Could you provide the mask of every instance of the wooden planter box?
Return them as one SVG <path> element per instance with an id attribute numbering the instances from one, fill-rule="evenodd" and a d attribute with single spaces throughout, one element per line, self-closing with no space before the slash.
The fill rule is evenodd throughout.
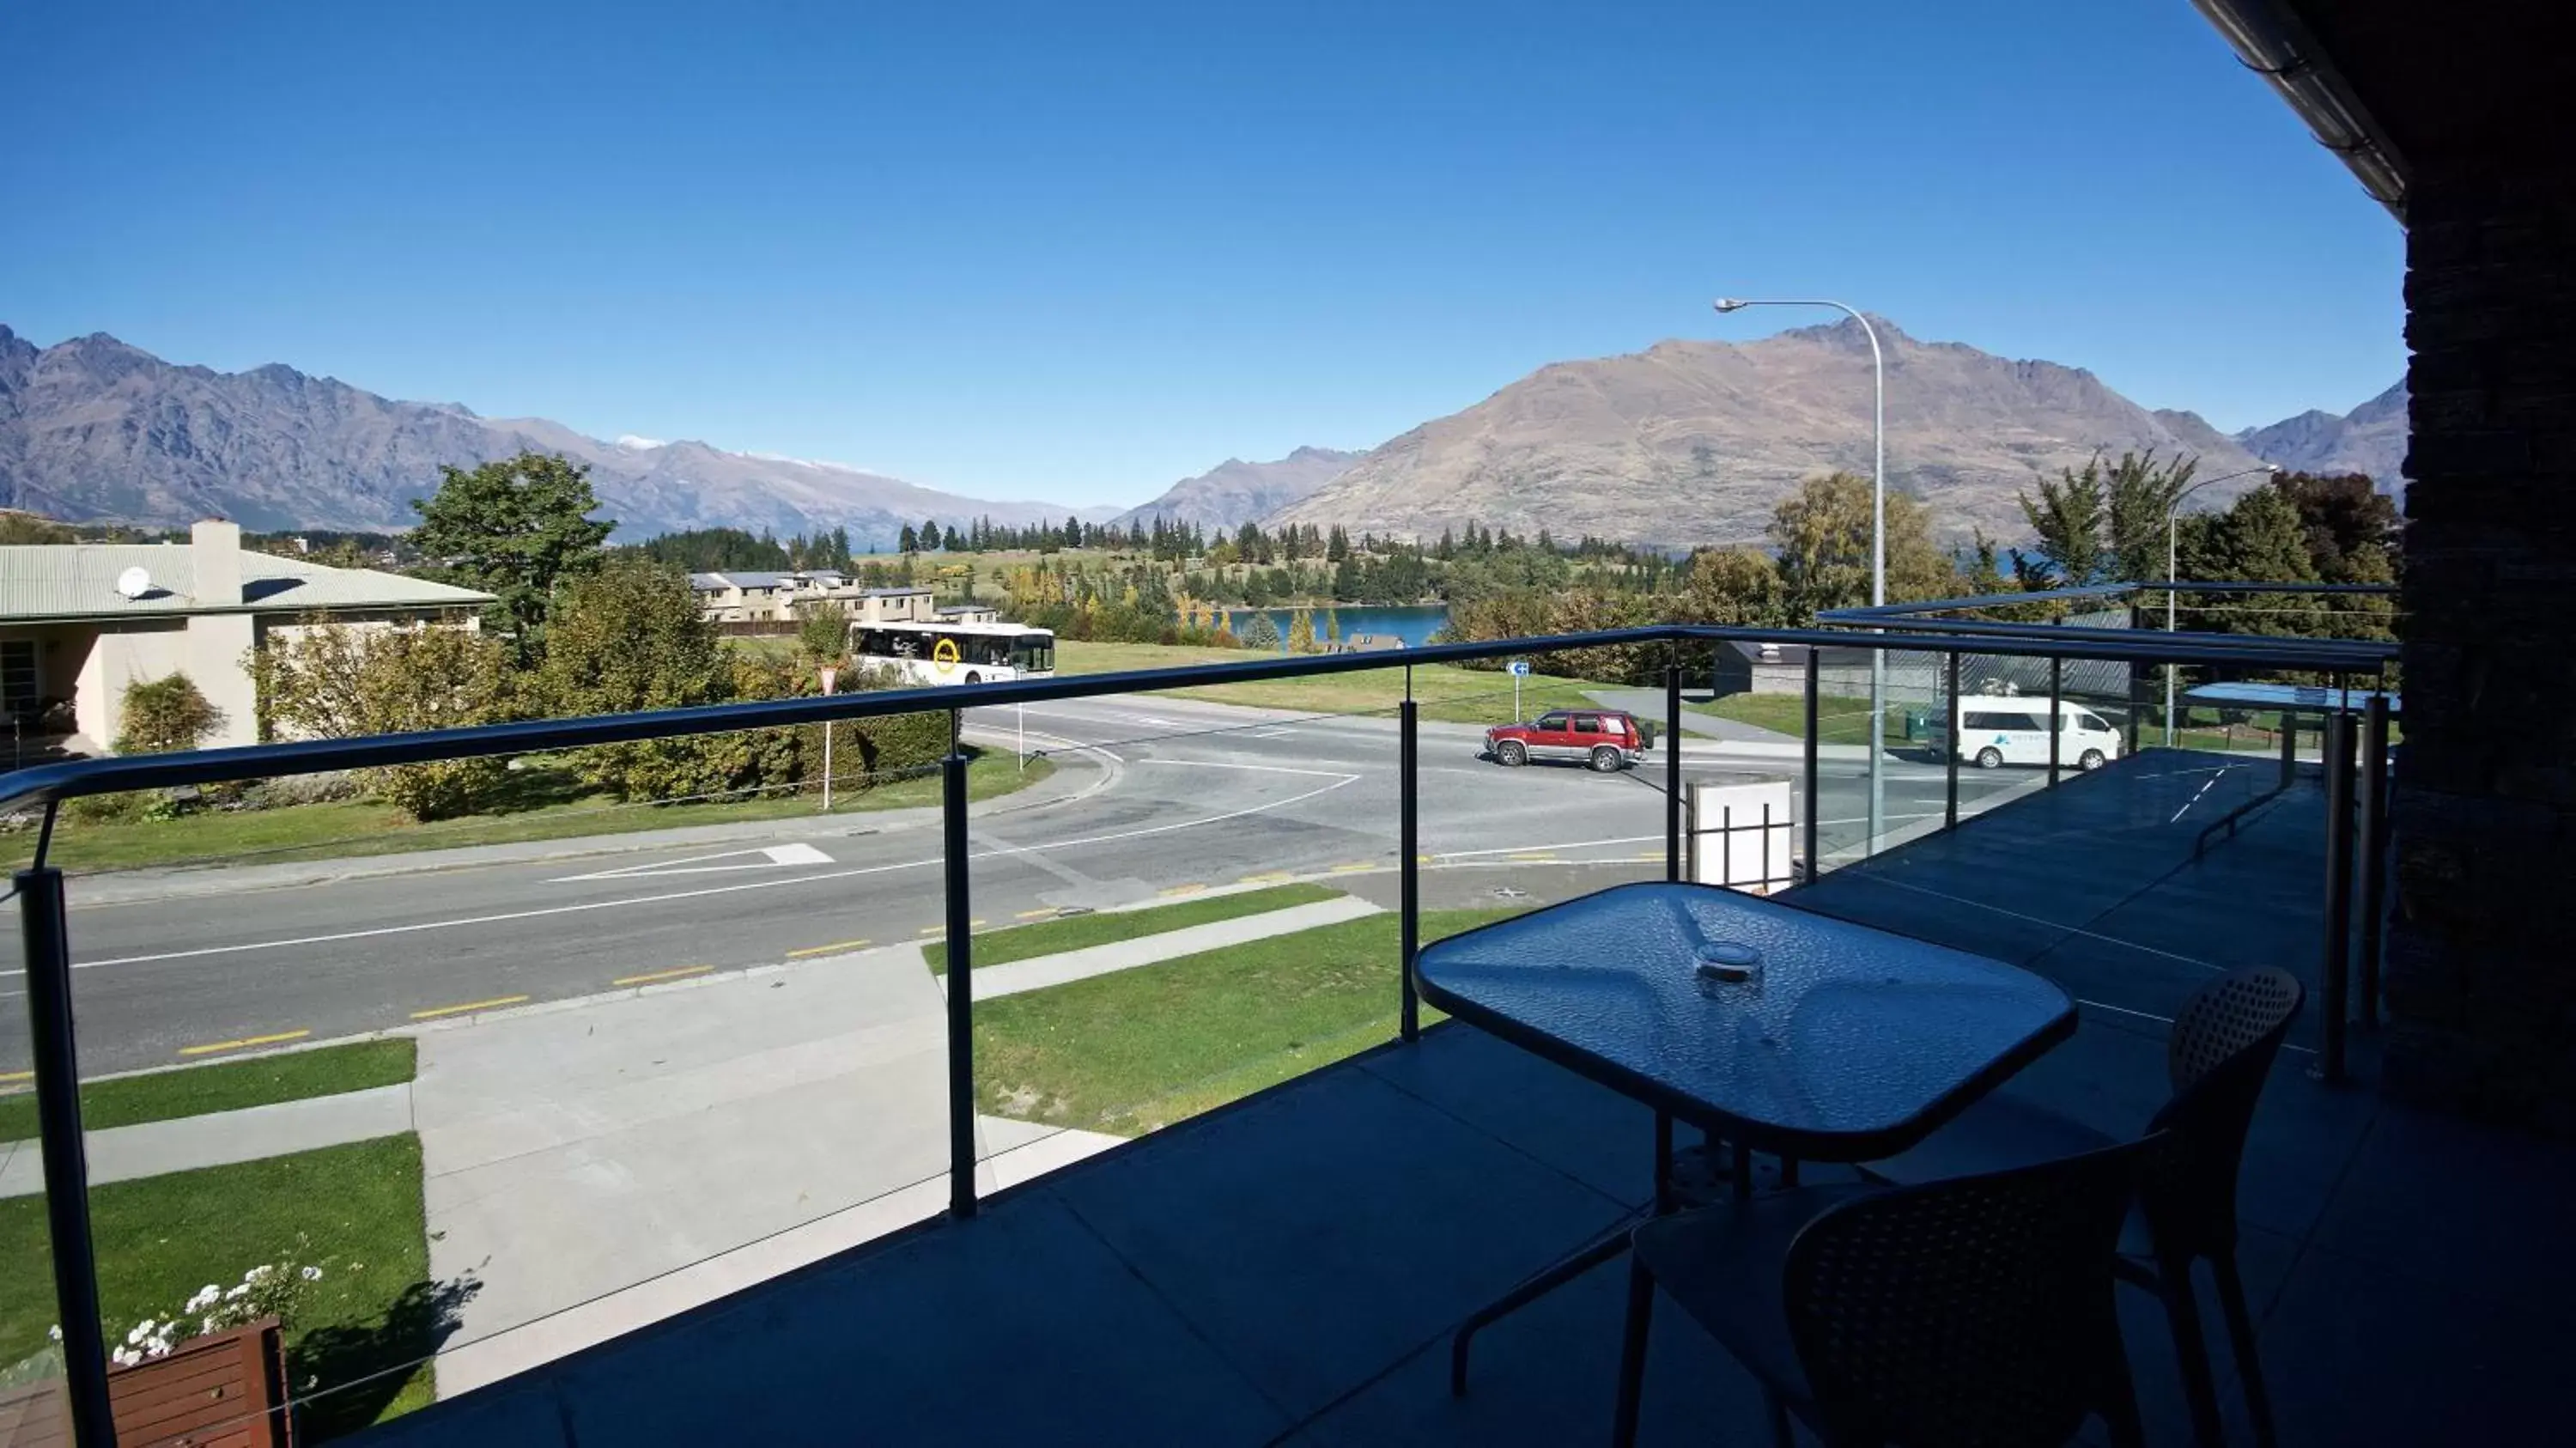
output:
<path id="1" fill-rule="evenodd" d="M 180 1344 L 166 1357 L 109 1373 L 111 1413 L 120 1444 L 144 1448 L 291 1448 L 292 1439 L 280 1326 L 274 1317 Z M 59 1382 L 45 1382 L 0 1397 L 0 1448 L 65 1448 L 73 1441 Z"/>

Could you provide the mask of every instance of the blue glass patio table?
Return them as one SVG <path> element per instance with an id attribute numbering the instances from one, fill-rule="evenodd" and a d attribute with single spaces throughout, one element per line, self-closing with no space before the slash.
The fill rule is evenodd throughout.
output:
<path id="1" fill-rule="evenodd" d="M 1813 913 L 1723 887 L 1658 882 L 1614 887 L 1432 943 L 1419 951 L 1415 971 L 1422 997 L 1446 1012 L 1739 1146 L 1809 1161 L 1864 1162 L 1903 1152 L 2008 1076 L 2074 1033 L 2074 1004 L 2054 982 L 2010 964 Z M 1732 962 L 1750 953 L 1750 971 Z"/>
<path id="2" fill-rule="evenodd" d="M 1682 1120 L 1733 1146 L 1732 1166 L 1710 1161 L 1711 1174 L 1732 1177 L 1735 1195 L 1750 1194 L 1754 1150 L 1778 1154 L 1783 1182 L 1795 1182 L 1796 1161 L 1863 1162 L 1901 1153 L 2075 1031 L 2074 1003 L 2054 982 L 2010 964 L 1816 914 L 1723 887 L 1661 882 L 1618 886 L 1441 940 L 1419 950 L 1413 972 L 1422 998 L 1454 1016 L 1654 1108 L 1656 1212 L 1675 1208 L 1671 1123 Z M 1468 1344 L 1477 1330 L 1626 1249 L 1625 1225 L 1469 1318 L 1453 1339 L 1452 1392 L 1464 1390 Z"/>

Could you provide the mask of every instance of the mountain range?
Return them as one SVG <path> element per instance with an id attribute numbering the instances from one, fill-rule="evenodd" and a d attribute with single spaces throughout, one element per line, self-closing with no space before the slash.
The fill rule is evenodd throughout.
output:
<path id="1" fill-rule="evenodd" d="M 1553 364 L 1363 454 L 1309 446 L 1269 463 L 1231 459 L 1131 510 L 969 498 L 846 465 L 631 437 L 603 441 L 542 418 L 486 418 L 459 404 L 396 401 L 276 363 L 236 373 L 173 364 L 101 333 L 40 349 L 0 325 L 0 505 L 70 519 L 172 525 L 221 514 L 256 529 L 400 530 L 447 465 L 469 466 L 534 448 L 583 460 L 621 539 L 716 525 L 785 533 L 846 526 L 856 546 L 891 546 L 904 523 L 994 521 L 1189 522 L 1213 530 L 1256 520 L 1425 537 L 1468 523 L 1674 547 L 1759 540 L 1772 506 L 1805 475 L 1825 468 L 1869 469 L 1870 353 L 1858 324 L 1847 321 L 1747 342 L 1665 341 L 1637 354 Z M 2104 450 L 2197 455 L 2204 478 L 2256 468 L 2258 459 L 2309 471 L 2366 471 L 2393 490 L 2407 430 L 2403 384 L 2341 418 L 2317 411 L 2228 437 L 2191 412 L 2143 409 L 2080 368 L 1999 357 L 1959 343 L 1919 341 L 1874 318 L 1887 353 L 1889 483 L 1928 502 L 1939 535 L 1952 541 L 1978 528 L 2007 541 L 2025 534 L 2015 494 Z M 2251 479 L 2202 494 L 2213 505 Z"/>
<path id="2" fill-rule="evenodd" d="M 1232 457 L 1208 472 L 1179 481 L 1155 499 L 1119 515 L 1113 522 L 1118 527 L 1141 525 L 1150 530 L 1156 521 L 1192 524 L 1211 530 L 1236 528 L 1244 522 L 1264 519 L 1311 495 L 1346 471 L 1363 454 L 1309 446 L 1297 448 L 1285 458 L 1268 462 L 1248 462 Z"/>
<path id="3" fill-rule="evenodd" d="M 2407 387 L 2403 380 L 2341 417 L 2315 409 L 2267 426 L 2239 431 L 2233 440 L 2257 457 L 2290 470 L 2324 475 L 2358 473 L 2373 477 L 2382 492 L 2403 493 L 2401 470 L 2407 449 L 2409 432 Z"/>
<path id="4" fill-rule="evenodd" d="M 836 463 L 723 451 L 699 442 L 601 441 L 542 418 L 483 418 L 462 405 L 396 401 L 276 363 L 233 374 L 171 363 L 101 333 L 39 349 L 0 324 L 0 505 L 64 518 L 173 525 L 216 514 L 255 529 L 400 530 L 418 521 L 407 503 L 435 489 L 441 464 L 468 467 L 530 449 L 561 453 L 590 464 L 593 485 L 623 539 L 715 524 L 788 533 L 847 526 L 855 546 L 892 546 L 902 526 L 929 518 L 962 525 L 984 515 L 1011 525 L 1061 520 L 1075 512 L 1096 523 L 1118 511 L 964 497 Z"/>
<path id="5" fill-rule="evenodd" d="M 1527 533 L 1545 525 L 1561 538 L 1585 533 L 1667 547 L 1759 541 L 1774 504 L 1805 475 L 1834 467 L 1866 475 L 1871 465 L 1872 351 L 1859 323 L 1847 320 L 1743 343 L 1666 340 L 1641 353 L 1545 366 L 1471 407 L 1420 426 L 1365 455 L 1325 487 L 1274 515 L 1275 520 L 1422 537 L 1476 522 Z M 2143 409 L 2079 367 L 1999 357 L 1959 343 L 1918 341 L 1883 319 L 1871 319 L 1886 350 L 1888 484 L 1927 502 L 1937 535 L 1953 542 L 1978 529 L 2008 541 L 2027 534 L 2016 494 L 2105 450 L 2198 455 L 2202 477 L 2258 469 L 2258 459 L 2193 413 Z M 2209 504 L 2255 483 L 2249 479 L 2207 490 Z"/>

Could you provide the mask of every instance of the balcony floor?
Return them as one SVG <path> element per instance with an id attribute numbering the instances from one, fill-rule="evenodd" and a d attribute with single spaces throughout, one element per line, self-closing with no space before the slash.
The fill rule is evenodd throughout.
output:
<path id="1" fill-rule="evenodd" d="M 1462 1026 L 1450 1024 L 1106 1153 L 992 1199 L 972 1222 L 923 1226 L 387 1425 L 367 1444 L 588 1445 L 698 1442 L 1567 1443 L 1608 1433 L 1623 1269 L 1606 1267 L 1485 1333 L 1467 1397 L 1446 1394 L 1446 1330 L 1468 1311 L 1613 1223 L 1647 1196 L 1650 1122 L 1642 1108 Z M 2366 1082 L 2330 1089 L 2307 1079 L 2304 1054 L 2285 1056 L 2254 1127 L 2243 1188 L 2244 1260 L 2286 1445 L 2530 1441 L 2564 1413 L 2557 1388 L 2576 1341 L 2576 1253 L 2558 1219 L 2576 1194 L 2576 1153 L 2382 1103 Z M 2207 974 L 2135 970 L 2078 979 L 2079 962 L 2123 943 L 2102 922 L 2189 923 L 2196 939 L 2314 955 L 2314 937 L 2272 918 L 2302 880 L 2313 927 L 2315 846 L 2300 847 L 2298 799 L 2285 795 L 2270 831 L 2248 830 L 2188 868 L 2171 857 L 2176 821 L 2150 829 L 2165 789 L 2141 762 L 1884 858 L 1874 868 L 1930 872 L 1925 845 L 1948 851 L 1951 884 L 1971 883 L 1961 850 L 2035 827 L 2044 808 L 2124 865 L 2048 910 L 1996 911 L 2028 878 L 1997 879 L 1984 909 L 1960 889 L 1913 930 L 2052 970 L 2090 1001 L 2080 1034 L 2005 1087 L 2114 1131 L 2135 1131 L 2165 1094 L 2158 996 Z M 1760 1440 L 1762 1419 L 1750 1380 L 1678 1312 L 1658 1314 L 1644 1441 Z M 2142 1294 L 2124 1293 L 2128 1337 L 2154 1442 L 2187 1439 L 2161 1313 Z M 1834 875 L 1813 890 L 1817 906 L 1907 891 Z M 2134 837 L 2108 838 L 2074 813 L 2133 803 Z M 2223 1352 L 2219 1367 L 2231 1419 L 2241 1418 Z"/>

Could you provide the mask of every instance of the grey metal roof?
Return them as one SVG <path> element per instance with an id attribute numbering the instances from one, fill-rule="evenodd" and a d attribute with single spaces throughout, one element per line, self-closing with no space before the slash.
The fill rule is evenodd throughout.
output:
<path id="1" fill-rule="evenodd" d="M 240 553 L 242 600 L 205 603 L 194 597 L 195 548 L 186 544 L 0 545 L 0 621 L 176 616 L 215 611 L 297 612 L 325 610 L 484 605 L 493 601 L 490 594 L 368 569 L 345 569 L 251 551 Z M 128 568 L 144 569 L 152 588 L 131 601 L 118 594 L 115 580 Z"/>

